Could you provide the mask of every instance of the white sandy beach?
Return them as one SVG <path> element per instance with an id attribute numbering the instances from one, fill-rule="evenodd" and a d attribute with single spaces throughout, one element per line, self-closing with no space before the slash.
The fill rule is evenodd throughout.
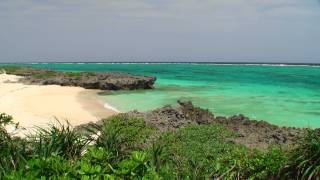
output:
<path id="1" fill-rule="evenodd" d="M 40 85 L 27 85 L 16 82 L 21 77 L 13 75 L 0 74 L 0 113 L 5 113 L 13 116 L 15 122 L 19 122 L 20 126 L 26 128 L 27 130 L 36 126 L 44 127 L 50 123 L 55 122 L 55 117 L 61 121 L 68 120 L 70 124 L 74 126 L 90 122 L 94 122 L 106 117 L 110 116 L 116 113 L 114 110 L 105 108 L 103 103 L 99 101 L 96 95 L 97 91 L 93 90 L 88 90 L 78 87 L 65 87 L 54 85 L 38 86 Z"/>

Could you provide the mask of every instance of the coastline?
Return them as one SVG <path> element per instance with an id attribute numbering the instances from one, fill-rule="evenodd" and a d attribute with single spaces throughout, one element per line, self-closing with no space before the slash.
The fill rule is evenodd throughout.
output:
<path id="1" fill-rule="evenodd" d="M 111 106 L 107 103 L 103 101 L 103 99 L 97 94 L 102 91 L 100 90 L 96 90 L 84 89 L 84 91 L 78 94 L 78 100 L 79 102 L 85 110 L 89 110 L 90 113 L 94 116 L 98 118 L 98 120 L 100 120 L 104 118 L 106 118 L 118 113 L 122 113 L 119 110 Z"/>
<path id="2" fill-rule="evenodd" d="M 103 118 L 106 118 L 118 113 L 111 109 L 107 109 L 97 95 L 98 90 L 89 90 L 79 87 L 64 87 L 57 85 L 29 85 L 23 84 L 17 81 L 22 77 L 14 75 L 0 74 L 0 112 L 13 116 L 14 121 L 24 128 L 27 133 L 31 132 L 33 127 L 46 127 L 48 124 L 56 122 L 56 118 L 63 123 L 69 122 L 73 126 L 77 126 L 83 124 L 97 121 Z"/>

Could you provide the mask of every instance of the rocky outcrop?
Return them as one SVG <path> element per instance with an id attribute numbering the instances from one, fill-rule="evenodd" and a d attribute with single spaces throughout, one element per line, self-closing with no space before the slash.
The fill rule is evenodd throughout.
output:
<path id="1" fill-rule="evenodd" d="M 184 102 L 178 101 L 179 107 L 175 108 L 171 106 L 166 106 L 149 112 L 143 113 L 135 111 L 127 113 L 130 116 L 142 118 L 148 123 L 161 131 L 170 130 L 185 127 L 192 124 L 208 124 L 213 123 L 221 125 L 230 130 L 236 132 L 237 136 L 229 139 L 231 141 L 238 144 L 242 144 L 248 147 L 254 147 L 262 149 L 266 149 L 270 144 L 289 146 L 296 144 L 297 139 L 305 133 L 308 129 L 289 128 L 276 126 L 264 121 L 251 120 L 243 115 L 237 115 L 229 117 L 216 117 L 209 111 L 195 106 L 190 102 Z"/>
<path id="2" fill-rule="evenodd" d="M 245 146 L 250 147 L 256 147 L 262 149 L 266 149 L 270 144 L 279 145 L 283 145 L 290 146 L 296 144 L 297 139 L 303 135 L 308 129 L 293 128 L 289 127 L 280 127 L 269 123 L 264 121 L 251 120 L 247 117 L 241 114 L 229 117 L 215 117 L 214 122 L 222 125 L 227 128 L 238 133 L 238 136 L 232 139 L 235 143 L 247 145 Z"/>
<path id="3" fill-rule="evenodd" d="M 141 118 L 142 118 L 148 123 L 157 128 L 161 131 L 180 128 L 185 127 L 191 124 L 206 124 L 210 123 L 213 119 L 214 116 L 207 110 L 202 109 L 194 106 L 191 102 L 183 102 L 179 101 L 179 107 L 175 108 L 169 105 L 152 111 L 151 112 L 143 113 L 136 111 L 134 111 L 127 113 L 130 116 Z"/>
<path id="4" fill-rule="evenodd" d="M 250 148 L 258 148 L 263 150 L 268 148 L 271 145 L 277 145 L 289 147 L 292 147 L 297 144 L 298 139 L 306 133 L 308 129 L 284 127 L 276 126 L 264 121 L 251 120 L 242 114 L 229 117 L 224 117 L 220 116 L 216 117 L 209 111 L 195 106 L 189 101 L 186 102 L 178 101 L 179 107 L 165 106 L 149 112 L 142 112 L 134 111 L 122 114 L 131 117 L 144 119 L 147 124 L 157 129 L 160 133 L 155 133 L 149 141 L 151 142 L 159 136 L 165 131 L 173 131 L 177 129 L 186 127 L 190 125 L 194 125 L 198 124 L 205 125 L 214 124 L 223 126 L 230 131 L 235 132 L 235 136 L 227 139 L 227 141 L 244 145 Z M 85 125 L 79 126 L 79 129 L 86 127 L 90 126 L 90 123 Z M 103 120 L 95 123 L 97 125 L 102 125 Z M 320 135 L 320 129 L 316 129 L 316 133 Z"/>
<path id="5" fill-rule="evenodd" d="M 178 109 L 184 114 L 186 118 L 191 120 L 199 124 L 206 124 L 210 123 L 214 119 L 214 115 L 207 109 L 204 109 L 194 106 L 191 101 L 185 101 L 187 102 L 179 101 L 178 100 L 178 104 L 181 106 Z"/>
<path id="6" fill-rule="evenodd" d="M 113 90 L 124 90 L 145 89 L 149 89 L 153 88 L 156 78 L 151 76 L 137 76 L 128 74 L 118 73 L 87 73 L 83 72 L 79 73 L 69 73 L 53 71 L 53 70 L 33 68 L 17 68 L 12 71 L 8 71 L 8 73 L 25 77 L 19 80 L 22 82 L 28 84 L 52 85 L 71 86 L 77 86 L 82 87 L 88 89 Z"/>

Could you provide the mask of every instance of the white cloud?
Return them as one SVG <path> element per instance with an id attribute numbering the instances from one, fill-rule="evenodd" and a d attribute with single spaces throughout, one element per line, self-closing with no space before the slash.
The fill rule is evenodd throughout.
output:
<path id="1" fill-rule="evenodd" d="M 299 57 L 320 56 L 318 50 L 320 38 L 318 34 L 320 27 L 318 23 L 320 16 L 320 5 L 318 0 L 163 0 L 159 1 L 145 0 L 0 0 L 0 56 L 14 57 L 18 56 L 43 57 L 73 57 L 75 53 L 81 56 L 93 56 L 102 57 L 106 56 L 145 57 L 165 57 L 169 56 L 178 57 L 183 53 L 189 57 L 224 57 L 228 58 L 241 57 Z"/>

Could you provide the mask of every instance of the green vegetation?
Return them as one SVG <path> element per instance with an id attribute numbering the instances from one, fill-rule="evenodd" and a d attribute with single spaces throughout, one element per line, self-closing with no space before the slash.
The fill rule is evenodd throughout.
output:
<path id="1" fill-rule="evenodd" d="M 54 77 L 60 74 L 58 72 L 47 70 L 49 71 L 44 71 L 40 73 L 36 73 L 32 74 L 33 77 L 41 79 L 45 78 Z"/>
<path id="2" fill-rule="evenodd" d="M 0 69 L 4 69 L 7 74 L 21 75 L 25 75 L 32 76 L 35 78 L 46 78 L 58 76 L 60 73 L 61 72 L 51 70 L 49 69 L 39 69 L 26 66 L 24 67 L 25 66 L 8 65 L 6 66 L 0 66 Z"/>
<path id="3" fill-rule="evenodd" d="M 12 121 L 11 117 L 1 113 L 0 118 L 0 179 L 208 179 L 213 178 L 218 179 L 315 179 L 320 176 L 320 138 L 316 131 L 310 131 L 293 150 L 285 150 L 278 147 L 271 147 L 267 150 L 263 151 L 252 149 L 233 143 L 229 139 L 238 135 L 217 124 L 205 125 L 194 125 L 174 131 L 160 132 L 147 124 L 141 119 L 133 118 L 123 115 L 118 115 L 103 121 L 102 125 L 89 125 L 80 129 L 73 129 L 70 125 L 58 123 L 51 125 L 46 129 L 38 128 L 35 134 L 22 139 L 16 138 L 5 129 L 9 125 L 17 126 Z"/>
<path id="4" fill-rule="evenodd" d="M 81 153 L 85 150 L 90 141 L 85 137 L 75 130 L 70 128 L 72 127 L 69 124 L 65 125 L 58 122 L 56 124 L 52 124 L 46 129 L 42 128 L 38 128 L 35 134 L 28 137 L 29 144 L 32 148 L 33 153 L 31 154 L 35 157 L 42 157 L 47 158 L 53 155 L 60 156 L 67 159 L 78 159 L 81 157 Z"/>
<path id="5" fill-rule="evenodd" d="M 115 161 L 121 160 L 133 151 L 142 150 L 142 147 L 147 139 L 153 132 L 153 128 L 147 126 L 144 120 L 134 118 L 130 118 L 125 115 L 119 115 L 106 120 L 105 120 L 101 126 L 95 125 L 86 128 L 86 130 L 90 132 L 91 141 L 95 141 L 92 137 L 97 137 L 95 144 L 95 146 L 104 149 L 112 154 Z"/>
<path id="6" fill-rule="evenodd" d="M 4 71 L 8 74 L 23 75 L 33 76 L 32 77 L 41 79 L 46 78 L 62 76 L 64 76 L 76 79 L 78 80 L 79 79 L 83 76 L 92 76 L 96 75 L 94 73 L 86 72 L 62 72 L 49 69 L 36 68 L 32 67 L 24 66 L 6 65 L 8 66 L 0 66 L 0 70 L 6 70 Z"/>
<path id="7" fill-rule="evenodd" d="M 64 74 L 69 77 L 79 79 L 83 76 L 95 76 L 95 74 L 94 73 L 86 72 L 65 72 Z"/>
<path id="8" fill-rule="evenodd" d="M 196 179 L 200 177 L 204 179 L 211 177 L 215 177 L 235 179 L 238 177 L 245 178 L 257 178 L 276 177 L 278 169 L 284 165 L 286 161 L 286 153 L 279 148 L 274 147 L 265 152 L 260 151 L 256 149 L 249 149 L 243 146 L 237 145 L 231 142 L 228 142 L 227 138 L 237 135 L 218 125 L 194 125 L 180 130 L 176 132 L 166 133 L 163 138 L 166 143 L 165 145 L 168 149 L 172 162 L 177 162 L 174 168 L 180 177 L 184 179 L 187 178 Z"/>
<path id="9" fill-rule="evenodd" d="M 12 121 L 12 117 L 5 114 L 0 114 L 0 167 L 0 178 L 6 174 L 6 172 L 13 171 L 11 170 L 16 170 L 20 167 L 25 164 L 26 160 L 25 157 L 27 156 L 26 143 L 25 141 L 19 138 L 17 138 L 13 137 L 9 132 L 8 133 L 5 127 L 12 125 L 17 127 L 18 125 L 13 123 Z"/>
<path id="10" fill-rule="evenodd" d="M 293 152 L 290 156 L 290 158 L 287 166 L 283 169 L 282 174 L 284 176 L 288 176 L 293 178 L 302 179 L 314 179 L 314 177 L 320 178 L 320 131 L 309 131 L 305 137 L 300 141 L 299 145 Z"/>
<path id="11" fill-rule="evenodd" d="M 21 67 L 17 66 L 0 66 L 0 69 L 2 69 L 6 71 L 6 73 L 11 74 L 21 69 Z"/>

